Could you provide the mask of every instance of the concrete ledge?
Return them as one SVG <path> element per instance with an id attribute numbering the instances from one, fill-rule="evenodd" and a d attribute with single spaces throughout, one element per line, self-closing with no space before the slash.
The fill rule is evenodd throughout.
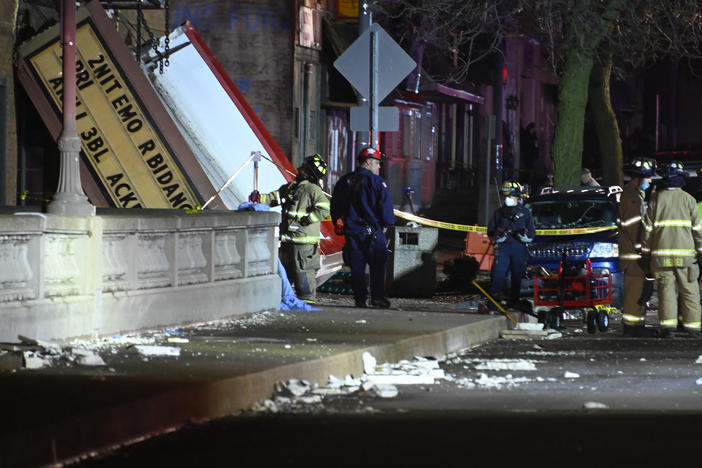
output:
<path id="1" fill-rule="evenodd" d="M 267 275 L 256 277 L 196 285 L 102 294 L 98 296 L 82 296 L 26 301 L 0 307 L 0 323 L 5 324 L 0 329 L 0 342 L 15 342 L 19 335 L 46 340 L 116 334 L 143 329 L 183 325 L 279 308 L 282 287 L 279 275 Z"/>

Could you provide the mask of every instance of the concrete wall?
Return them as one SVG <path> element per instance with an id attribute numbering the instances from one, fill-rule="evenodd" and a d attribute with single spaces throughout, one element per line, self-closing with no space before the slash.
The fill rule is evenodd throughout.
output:
<path id="1" fill-rule="evenodd" d="M 281 282 L 277 272 L 277 239 L 275 232 L 279 222 L 279 214 L 274 212 L 203 212 L 192 216 L 181 212 L 147 210 L 111 211 L 115 214 L 107 213 L 92 217 L 71 217 L 33 213 L 0 215 L 0 341 L 15 341 L 18 334 L 41 339 L 64 339 L 72 337 L 121 333 L 141 329 L 207 321 L 265 310 L 278 309 L 281 298 Z"/>

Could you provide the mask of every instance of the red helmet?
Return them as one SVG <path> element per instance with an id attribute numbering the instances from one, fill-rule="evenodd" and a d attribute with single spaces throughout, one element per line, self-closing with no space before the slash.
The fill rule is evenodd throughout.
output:
<path id="1" fill-rule="evenodd" d="M 366 159 L 374 159 L 380 161 L 385 159 L 385 155 L 378 150 L 372 147 L 366 147 L 359 153 L 358 158 L 362 161 Z"/>

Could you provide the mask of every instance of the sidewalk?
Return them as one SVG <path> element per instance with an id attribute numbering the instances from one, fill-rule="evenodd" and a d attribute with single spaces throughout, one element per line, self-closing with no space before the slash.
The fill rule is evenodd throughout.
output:
<path id="1" fill-rule="evenodd" d="M 35 466 L 71 458 L 96 448 L 110 446 L 176 428 L 190 421 L 199 422 L 235 413 L 271 396 L 275 382 L 288 379 L 302 379 L 323 384 L 330 376 L 361 375 L 363 371 L 362 353 L 369 352 L 380 362 L 394 362 L 419 356 L 442 356 L 498 337 L 500 330 L 507 328 L 507 319 L 501 316 L 476 315 L 456 305 L 434 300 L 397 299 L 390 310 L 352 308 L 345 305 L 351 297 L 325 295 L 318 311 L 268 312 L 251 317 L 172 330 L 160 330 L 130 338 L 122 337 L 96 342 L 64 343 L 46 366 L 39 369 L 0 370 L 3 424 L 0 430 L 0 467 Z M 92 349 L 106 364 L 98 366 L 77 365 L 78 359 L 95 360 L 81 355 L 78 348 Z M 148 346 L 166 346 L 178 356 L 150 356 Z M 5 362 L 20 352 L 5 352 Z"/>

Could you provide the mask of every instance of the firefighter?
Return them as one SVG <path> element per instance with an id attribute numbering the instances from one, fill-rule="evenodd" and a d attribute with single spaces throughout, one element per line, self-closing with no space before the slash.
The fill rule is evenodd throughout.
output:
<path id="1" fill-rule="evenodd" d="M 530 211 L 519 203 L 524 193 L 521 185 L 515 181 L 505 181 L 499 190 L 504 199 L 504 205 L 497 209 L 488 223 L 487 233 L 490 239 L 495 245 L 494 261 L 492 269 L 492 278 L 490 290 L 491 295 L 497 300 L 502 296 L 502 288 L 507 274 L 511 274 L 511 282 L 508 303 L 516 304 L 519 300 L 521 281 L 527 266 L 527 257 L 526 244 L 532 241 L 535 234 L 534 222 Z M 488 308 L 493 308 L 491 303 Z"/>
<path id="2" fill-rule="evenodd" d="M 385 158 L 383 154 L 375 148 L 369 147 L 363 149 L 358 156 L 358 166 L 356 170 L 343 176 L 336 184 L 332 194 L 331 217 L 336 229 L 343 221 L 343 232 L 345 236 L 343 255 L 345 263 L 351 267 L 352 285 L 356 307 L 368 307 L 365 274 L 366 264 L 370 270 L 370 305 L 379 308 L 390 308 L 390 303 L 385 296 L 385 278 L 388 253 L 385 233 L 388 226 L 394 225 L 393 204 L 388 186 L 379 173 L 381 161 Z"/>
<path id="3" fill-rule="evenodd" d="M 654 274 L 658 293 L 659 336 L 663 338 L 673 338 L 678 324 L 678 309 L 679 307 L 683 327 L 691 337 L 699 337 L 701 316 L 700 297 L 698 280 L 700 263 L 702 259 L 702 225 L 695 199 L 683 190 L 686 172 L 681 162 L 673 161 L 663 168 L 663 179 L 652 197 L 642 221 L 642 263 L 644 268 L 649 265 Z"/>
<path id="4" fill-rule="evenodd" d="M 641 253 L 641 245 L 639 241 L 641 235 L 641 221 L 646 211 L 645 194 L 651 183 L 651 178 L 655 172 L 655 161 L 647 158 L 637 158 L 624 168 L 624 172 L 631 176 L 631 180 L 624 186 L 619 205 L 619 257 L 621 269 L 624 273 L 624 293 L 622 318 L 623 330 L 623 336 L 632 337 L 649 337 L 655 335 L 655 329 L 645 328 L 645 303 L 639 303 L 643 296 L 650 296 L 650 294 L 644 294 L 644 290 L 649 291 L 653 288 L 654 279 L 651 274 L 647 275 L 640 265 Z"/>
<path id="5" fill-rule="evenodd" d="M 300 166 L 295 180 L 282 186 L 276 191 L 266 194 L 260 194 L 255 190 L 249 197 L 250 201 L 266 204 L 270 206 L 282 206 L 282 216 L 280 228 L 280 258 L 290 281 L 294 286 L 297 297 L 308 303 L 314 303 L 316 299 L 316 272 L 320 267 L 319 243 L 320 239 L 320 221 L 327 217 L 330 211 L 330 203 L 328 197 L 321 188 L 323 178 L 327 171 L 327 164 L 318 153 L 305 158 L 304 163 Z"/>

